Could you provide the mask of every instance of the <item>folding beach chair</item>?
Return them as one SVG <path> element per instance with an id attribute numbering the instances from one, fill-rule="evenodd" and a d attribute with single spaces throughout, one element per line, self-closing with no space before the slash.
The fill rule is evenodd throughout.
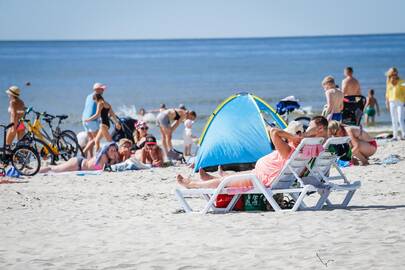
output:
<path id="1" fill-rule="evenodd" d="M 307 168 L 312 157 L 305 157 L 302 153 L 303 148 L 310 145 L 318 145 L 323 142 L 323 138 L 304 138 L 284 166 L 280 173 L 273 182 L 270 188 L 265 187 L 259 179 L 253 174 L 242 174 L 225 177 L 217 188 L 207 189 L 191 189 L 179 188 L 175 190 L 175 194 L 185 212 L 194 212 L 186 200 L 186 198 L 198 196 L 202 197 L 208 202 L 199 213 L 206 214 L 211 210 L 214 212 L 227 212 L 231 211 L 242 194 L 263 194 L 275 211 L 294 211 L 307 208 L 303 202 L 304 197 L 307 196 L 307 192 L 319 190 L 311 185 L 305 185 L 300 176 L 300 174 Z M 279 193 L 290 194 L 295 194 L 296 201 L 292 209 L 282 209 L 272 196 Z M 225 194 L 233 196 L 232 199 L 226 208 L 215 208 L 216 197 L 220 194 Z M 250 179 L 252 184 L 251 188 L 227 188 L 231 183 L 242 179 Z"/>
<path id="2" fill-rule="evenodd" d="M 319 154 L 311 167 L 309 175 L 303 179 L 305 183 L 317 186 L 314 182 L 318 181 L 322 192 L 320 200 L 318 201 L 316 209 L 322 208 L 325 203 L 330 207 L 347 207 L 354 194 L 361 185 L 361 181 L 350 182 L 337 164 L 338 155 L 335 153 L 329 150 L 331 146 L 337 146 L 347 144 L 351 141 L 349 137 L 334 137 L 328 139 L 324 144 L 325 151 Z M 346 195 L 341 203 L 334 204 L 328 199 L 331 191 L 347 191 Z M 338 172 L 338 176 L 330 176 L 330 172 L 331 168 L 335 168 Z"/>

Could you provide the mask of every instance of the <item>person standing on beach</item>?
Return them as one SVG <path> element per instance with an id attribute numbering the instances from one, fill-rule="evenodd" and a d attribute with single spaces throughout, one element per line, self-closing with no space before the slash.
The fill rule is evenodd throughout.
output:
<path id="1" fill-rule="evenodd" d="M 97 109 L 97 104 L 96 102 L 93 98 L 95 94 L 99 94 L 102 95 L 106 89 L 106 85 L 105 85 L 101 83 L 95 83 L 93 86 L 93 92 L 86 97 L 85 106 L 82 115 L 82 120 L 83 126 L 86 132 L 87 132 L 88 142 L 93 141 L 95 138 L 98 132 L 100 126 L 100 122 L 98 118 L 92 121 L 84 121 L 86 120 L 95 114 Z M 92 157 L 93 155 L 93 143 L 88 149 L 87 154 L 85 151 L 85 155 Z"/>
<path id="2" fill-rule="evenodd" d="M 112 142 L 112 137 L 109 132 L 110 126 L 110 117 L 114 123 L 117 130 L 121 130 L 121 126 L 118 118 L 115 114 L 113 110 L 111 105 L 105 101 L 101 94 L 95 94 L 93 98 L 97 104 L 97 108 L 95 114 L 84 120 L 86 122 L 90 122 L 96 119 L 100 118 L 101 122 L 97 134 L 93 140 L 89 141 L 87 145 L 83 151 L 85 152 L 89 151 L 89 149 L 93 147 L 94 143 L 96 147 L 97 152 L 100 148 L 100 142 L 103 137 L 107 142 Z"/>
<path id="3" fill-rule="evenodd" d="M 8 131 L 6 137 L 6 145 L 11 145 L 17 134 L 17 139 L 21 139 L 25 132 L 25 127 L 23 122 L 19 123 L 19 119 L 24 115 L 25 106 L 24 102 L 20 98 L 20 89 L 16 86 L 11 86 L 5 91 L 9 97 L 9 105 L 8 110 L 10 117 L 10 123 L 14 124 Z"/>
<path id="4" fill-rule="evenodd" d="M 345 79 L 342 80 L 342 91 L 344 96 L 360 96 L 361 94 L 361 90 L 359 81 L 355 78 L 353 76 L 353 68 L 351 67 L 346 67 L 344 70 Z"/>
<path id="5" fill-rule="evenodd" d="M 172 144 L 172 135 L 179 125 L 187 119 L 194 121 L 197 116 L 195 112 L 187 110 L 180 109 L 176 109 L 168 109 L 159 113 L 156 121 L 158 126 L 159 126 L 162 137 L 162 142 L 166 155 L 171 154 L 169 153 L 174 152 Z"/>
<path id="6" fill-rule="evenodd" d="M 342 114 L 341 112 L 343 108 L 343 95 L 342 91 L 338 90 L 336 87 L 335 81 L 333 77 L 332 76 L 328 76 L 323 79 L 322 83 L 322 87 L 324 88 L 326 99 L 326 103 L 323 115 L 325 115 L 328 120 L 332 120 L 341 121 L 342 119 Z"/>
<path id="7" fill-rule="evenodd" d="M 374 90 L 372 89 L 370 89 L 368 95 L 365 106 L 365 112 L 364 110 L 365 116 L 365 125 L 370 125 L 368 124 L 374 125 L 375 123 L 375 118 L 376 112 L 378 116 L 380 113 L 379 105 L 377 100 L 374 96 Z"/>
<path id="8" fill-rule="evenodd" d="M 393 134 L 393 139 L 396 140 L 398 139 L 398 123 L 399 121 L 399 126 L 401 130 L 401 139 L 405 139 L 404 109 L 405 97 L 405 80 L 400 79 L 398 71 L 394 66 L 388 70 L 386 74 L 387 78 L 386 93 L 386 108 L 390 113 L 392 122 Z"/>

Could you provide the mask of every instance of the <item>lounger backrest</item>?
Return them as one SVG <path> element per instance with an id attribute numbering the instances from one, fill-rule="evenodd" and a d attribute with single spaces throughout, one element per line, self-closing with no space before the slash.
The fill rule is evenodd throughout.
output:
<path id="1" fill-rule="evenodd" d="M 273 181 L 272 187 L 277 189 L 282 188 L 289 188 L 295 181 L 300 179 L 300 176 L 305 169 L 307 168 L 309 163 L 313 157 L 303 155 L 302 151 L 306 146 L 315 145 L 319 145 L 323 143 L 323 138 L 304 138 L 290 157 L 288 161 L 287 161 L 278 177 Z"/>
<path id="2" fill-rule="evenodd" d="M 330 146 L 335 145 L 341 145 L 346 144 L 350 141 L 350 137 L 334 137 L 327 139 L 323 146 L 325 151 L 321 153 L 320 154 L 315 160 L 314 164 L 312 168 L 317 170 L 313 170 L 314 173 L 320 172 L 324 175 L 328 175 L 332 165 L 335 164 L 336 161 L 338 157 L 336 154 L 329 151 Z"/>

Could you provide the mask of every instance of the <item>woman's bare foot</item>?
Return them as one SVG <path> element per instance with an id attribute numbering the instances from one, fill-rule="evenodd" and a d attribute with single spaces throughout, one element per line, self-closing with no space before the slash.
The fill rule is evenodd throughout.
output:
<path id="1" fill-rule="evenodd" d="M 216 178 L 206 172 L 201 168 L 200 167 L 199 172 L 200 179 L 205 181 L 208 180 L 210 180 Z"/>
<path id="2" fill-rule="evenodd" d="M 190 186 L 191 180 L 188 178 L 183 177 L 182 175 L 178 174 L 176 178 L 178 183 L 179 184 L 185 187 L 190 188 Z"/>
<path id="3" fill-rule="evenodd" d="M 219 165 L 218 168 L 218 172 L 221 177 L 227 176 L 228 175 L 223 169 L 221 165 Z"/>

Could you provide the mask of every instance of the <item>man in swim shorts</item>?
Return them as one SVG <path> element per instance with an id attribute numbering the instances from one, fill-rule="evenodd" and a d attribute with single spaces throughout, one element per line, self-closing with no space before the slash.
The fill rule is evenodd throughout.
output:
<path id="1" fill-rule="evenodd" d="M 89 118 L 95 114 L 97 109 L 97 105 L 94 99 L 93 100 L 94 94 L 98 94 L 102 95 L 107 87 L 103 84 L 99 83 L 95 83 L 93 86 L 93 92 L 86 97 L 85 106 L 82 115 L 82 120 L 83 126 L 85 130 L 87 133 L 88 141 L 90 141 L 94 139 L 98 132 L 100 125 L 100 121 L 101 120 L 97 119 L 93 121 L 86 122 L 85 120 Z M 93 153 L 93 146 L 90 147 L 92 148 L 88 150 L 86 154 L 90 157 L 92 157 Z"/>
<path id="2" fill-rule="evenodd" d="M 345 79 L 342 82 L 342 91 L 345 97 L 346 96 L 357 96 L 361 95 L 361 90 L 359 81 L 355 78 L 353 76 L 353 68 L 351 67 L 346 67 L 344 70 Z"/>
<path id="3" fill-rule="evenodd" d="M 343 98 L 343 93 L 339 90 L 337 89 L 334 78 L 332 76 L 328 76 L 323 79 L 322 83 L 322 87 L 324 88 L 326 99 L 326 103 L 323 115 L 324 114 L 328 120 L 333 120 L 340 121 L 342 120 Z"/>

